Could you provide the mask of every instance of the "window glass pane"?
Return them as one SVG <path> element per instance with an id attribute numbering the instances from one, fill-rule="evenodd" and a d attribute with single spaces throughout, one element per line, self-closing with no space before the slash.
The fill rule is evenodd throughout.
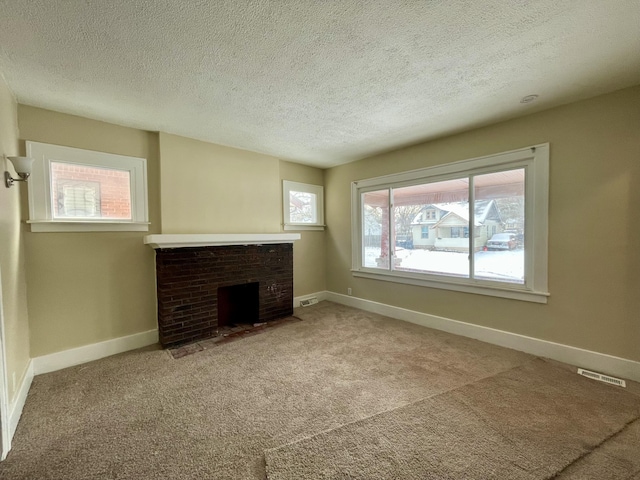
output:
<path id="1" fill-rule="evenodd" d="M 131 208 L 130 171 L 91 167 L 75 164 L 59 162 L 51 162 L 51 178 L 52 212 L 54 219 L 75 218 L 86 218 L 128 220 L 132 219 Z"/>
<path id="2" fill-rule="evenodd" d="M 525 168 L 474 176 L 475 209 L 474 270 L 474 278 L 523 284 L 524 278 L 525 253 L 524 248 L 525 210 Z"/>
<path id="3" fill-rule="evenodd" d="M 547 279 L 547 258 L 549 145 L 539 145 L 499 154 L 356 181 L 352 183 L 353 275 L 382 280 L 542 303 L 546 303 L 549 295 Z M 379 209 L 388 200 L 390 226 L 386 226 L 386 212 Z"/>
<path id="4" fill-rule="evenodd" d="M 289 195 L 290 203 L 290 222 L 295 223 L 317 223 L 316 206 L 317 199 L 315 194 L 307 192 L 290 191 Z"/>
<path id="5" fill-rule="evenodd" d="M 363 218 L 362 232 L 363 248 L 363 263 L 364 267 L 389 269 L 389 189 L 375 191 L 362 194 Z"/>
<path id="6" fill-rule="evenodd" d="M 468 194 L 469 182 L 467 178 L 423 184 L 393 189 L 394 214 L 396 235 L 396 259 L 394 269 L 398 270 L 469 277 L 469 203 Z"/>

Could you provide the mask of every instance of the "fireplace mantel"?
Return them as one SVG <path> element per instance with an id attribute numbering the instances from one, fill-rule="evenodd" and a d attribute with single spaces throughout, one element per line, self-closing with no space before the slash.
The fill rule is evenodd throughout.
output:
<path id="1" fill-rule="evenodd" d="M 155 249 L 215 246 L 244 245 L 253 245 L 274 244 L 291 243 L 301 238 L 300 234 L 294 233 L 282 233 L 272 234 L 263 233 L 259 234 L 158 234 L 148 235 L 144 237 L 144 243 Z"/>

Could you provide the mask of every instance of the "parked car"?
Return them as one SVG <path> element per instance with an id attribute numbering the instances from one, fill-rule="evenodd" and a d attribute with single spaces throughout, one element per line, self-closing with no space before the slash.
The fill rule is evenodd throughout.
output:
<path id="1" fill-rule="evenodd" d="M 490 250 L 511 250 L 516 248 L 517 244 L 516 235 L 511 233 L 499 233 L 493 235 L 487 243 L 487 248 Z"/>
<path id="2" fill-rule="evenodd" d="M 522 248 L 524 245 L 524 234 L 520 233 L 518 234 L 516 234 L 516 244 L 517 248 Z"/>
<path id="3" fill-rule="evenodd" d="M 397 235 L 396 240 L 396 245 L 397 247 L 401 247 L 407 249 L 413 249 L 413 239 L 411 235 Z"/>

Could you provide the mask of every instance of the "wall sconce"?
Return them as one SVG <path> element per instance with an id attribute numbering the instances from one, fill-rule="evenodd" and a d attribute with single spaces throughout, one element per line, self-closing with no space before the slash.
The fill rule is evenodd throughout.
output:
<path id="1" fill-rule="evenodd" d="M 9 157 L 5 156 L 13 165 L 15 170 L 20 178 L 12 178 L 11 174 L 6 170 L 4 174 L 5 178 L 5 184 L 7 188 L 10 188 L 15 182 L 19 181 L 26 182 L 31 173 L 32 169 L 32 164 L 34 159 L 30 157 L 10 156 Z"/>

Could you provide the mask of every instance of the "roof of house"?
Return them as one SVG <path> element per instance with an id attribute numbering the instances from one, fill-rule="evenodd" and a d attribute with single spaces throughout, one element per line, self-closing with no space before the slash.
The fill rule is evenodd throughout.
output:
<path id="1" fill-rule="evenodd" d="M 447 218 L 454 215 L 462 219 L 465 223 L 469 223 L 469 202 L 456 202 L 452 203 L 430 204 L 425 206 L 421 212 L 417 215 L 411 225 L 419 225 L 432 224 L 432 226 L 436 226 L 440 224 Z M 479 226 L 485 222 L 490 212 L 495 208 L 499 217 L 499 212 L 495 204 L 494 200 L 476 200 L 474 211 L 474 225 Z M 429 208 L 435 208 L 448 213 L 441 217 L 438 221 L 426 221 L 421 219 L 423 211 Z"/>

